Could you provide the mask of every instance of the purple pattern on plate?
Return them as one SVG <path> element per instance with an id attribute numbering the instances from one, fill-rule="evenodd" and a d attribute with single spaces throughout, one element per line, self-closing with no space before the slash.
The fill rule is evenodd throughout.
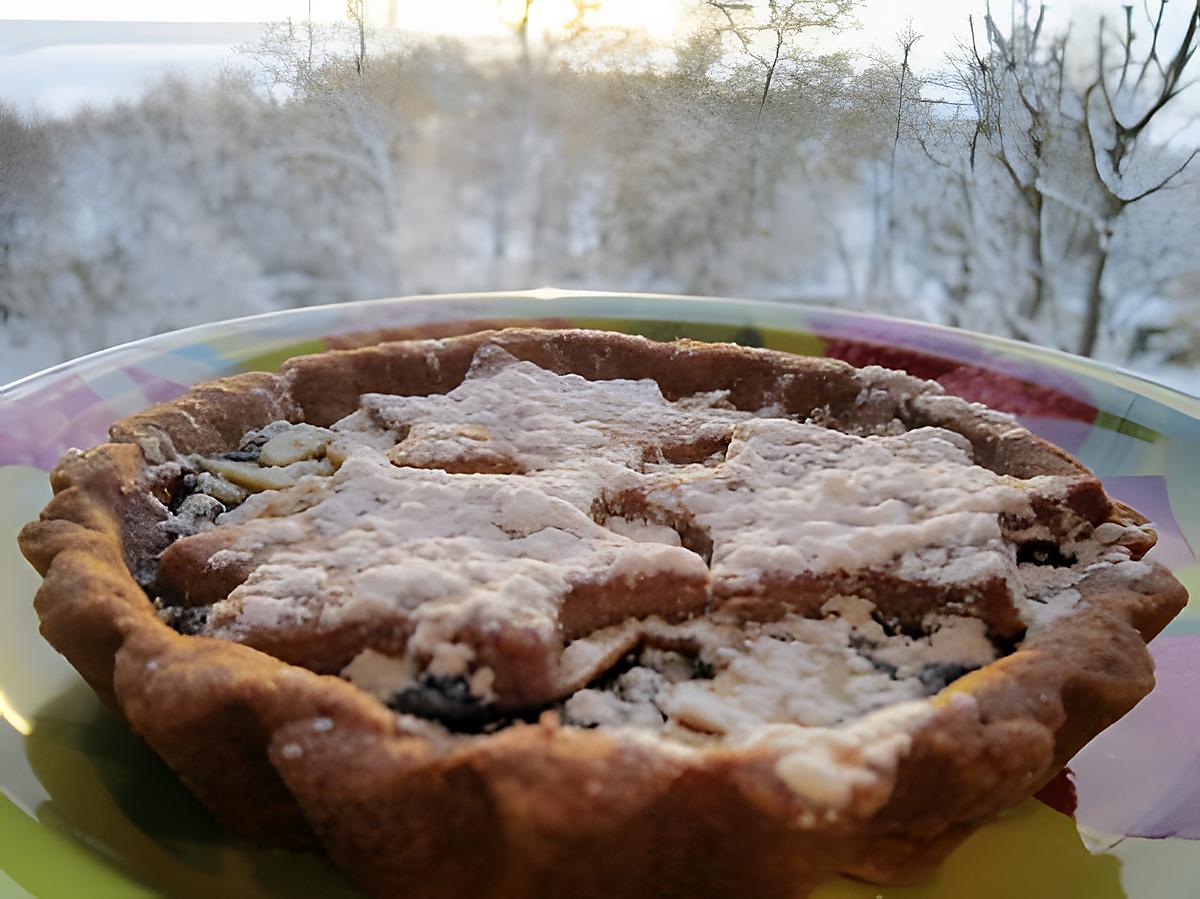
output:
<path id="1" fill-rule="evenodd" d="M 1158 542 L 1149 557 L 1173 569 L 1193 564 L 1197 560 L 1194 551 L 1179 525 L 1171 508 L 1167 481 L 1163 475 L 1141 475 L 1137 476 L 1115 476 L 1103 478 L 1104 487 L 1111 496 L 1135 509 L 1153 522 L 1158 534 Z"/>
<path id="2" fill-rule="evenodd" d="M 185 386 L 131 367 L 117 369 L 117 378 L 102 377 L 88 380 L 75 375 L 63 375 L 43 385 L 0 398 L 0 465 L 26 465 L 50 470 L 69 448 L 94 446 L 106 440 L 109 426 L 116 420 L 181 393 Z"/>
<path id="3" fill-rule="evenodd" d="M 1070 763 L 1078 789 L 1077 821 L 1106 832 L 1139 837 L 1200 839 L 1200 721 L 1200 635 L 1162 636 L 1149 646 L 1156 665 L 1157 688 L 1132 711 L 1087 745 Z"/>
<path id="4" fill-rule="evenodd" d="M 17 464 L 49 469 L 70 446 L 91 446 L 102 440 L 113 417 L 105 401 L 81 378 L 70 375 L 18 399 L 0 399 L 0 464 Z"/>
<path id="5" fill-rule="evenodd" d="M 1017 415 L 1021 424 L 1040 437 L 1072 452 L 1077 452 L 1094 428 L 1092 424 L 1076 420 L 1038 415 Z"/>
<path id="6" fill-rule="evenodd" d="M 121 370 L 138 384 L 147 400 L 152 404 L 156 404 L 168 401 L 178 396 L 187 389 L 187 385 L 165 379 L 136 367 L 129 367 Z"/>

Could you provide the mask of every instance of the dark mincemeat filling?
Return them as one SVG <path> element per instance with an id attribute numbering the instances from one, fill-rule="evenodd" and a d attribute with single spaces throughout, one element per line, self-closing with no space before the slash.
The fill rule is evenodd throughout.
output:
<path id="1" fill-rule="evenodd" d="M 555 711 L 564 725 L 590 729 L 601 723 L 570 714 L 568 703 L 574 694 L 557 701 L 529 707 L 515 712 L 487 705 L 472 693 L 465 677 L 441 677 L 424 674 L 416 683 L 387 697 L 386 704 L 395 711 L 436 722 L 453 734 L 492 733 L 516 724 L 536 722 L 546 711 Z M 586 685 L 585 690 L 621 694 L 623 677 L 639 667 L 662 673 L 663 666 L 645 650 L 656 648 L 646 643 L 632 650 Z M 923 666 L 916 675 L 923 695 L 930 697 L 981 666 L 973 664 L 935 662 Z M 665 653 L 675 657 L 677 672 L 680 663 L 686 666 L 686 680 L 711 681 L 719 671 L 714 665 L 701 659 L 699 653 L 677 646 Z M 893 681 L 899 680 L 897 667 L 872 656 L 872 643 L 855 637 L 851 646 L 878 671 Z M 1014 652 L 1021 639 L 1007 640 L 989 634 L 998 658 Z M 645 700 L 655 707 L 661 724 L 667 722 L 669 715 L 651 700 Z M 911 636 L 928 636 L 921 633 L 910 628 Z"/>

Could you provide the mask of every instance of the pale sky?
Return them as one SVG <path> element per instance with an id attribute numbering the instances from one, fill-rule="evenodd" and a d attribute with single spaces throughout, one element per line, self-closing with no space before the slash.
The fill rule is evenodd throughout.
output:
<path id="1" fill-rule="evenodd" d="M 346 0 L 0 0 L 0 29 L 4 19 L 189 22 L 256 22 L 305 18 L 310 12 L 315 21 L 332 21 L 345 17 Z M 983 13 L 983 0 L 863 0 L 858 17 L 862 26 L 853 43 L 887 44 L 911 17 L 917 31 L 925 36 L 916 47 L 917 64 L 935 64 L 966 30 L 967 15 Z M 502 18 L 515 16 L 523 0 L 365 0 L 369 16 L 382 27 L 393 8 L 399 29 L 427 33 L 450 33 L 468 37 L 505 34 Z M 670 39 L 685 0 L 602 0 L 594 15 L 596 24 L 609 24 L 642 28 L 661 39 Z M 1094 22 L 1101 12 L 1119 20 L 1123 0 L 1059 0 L 1048 4 L 1048 24 L 1056 27 L 1077 16 Z M 572 0 L 534 0 L 534 25 L 551 26 L 570 20 L 573 14 Z M 1182 17 L 1190 3 L 1168 4 L 1168 19 Z M 997 12 L 1005 7 L 1004 0 L 992 4 Z"/>
<path id="2" fill-rule="evenodd" d="M 345 0 L 5 0 L 0 3 L 0 18 L 21 19 L 193 22 L 251 22 L 306 18 L 310 10 L 314 21 L 340 20 L 345 14 Z M 981 12 L 984 0 L 865 0 L 858 15 L 866 42 L 886 42 L 911 17 L 925 44 L 940 51 L 952 45 L 952 37 L 963 29 L 968 12 Z M 503 17 L 516 17 L 522 0 L 392 0 L 398 28 L 412 31 L 480 36 L 504 33 Z M 681 0 L 601 0 L 593 19 L 598 24 L 610 24 L 643 28 L 661 39 L 670 37 L 679 19 Z M 535 26 L 560 24 L 574 15 L 572 0 L 535 0 L 532 8 Z M 378 25 L 385 25 L 389 15 L 389 0 L 367 0 L 367 12 Z M 1060 12 L 1096 4 L 1097 0 L 1062 0 L 1053 5 Z"/>
<path id="3" fill-rule="evenodd" d="M 305 18 L 311 9 L 313 20 L 332 21 L 345 17 L 345 0 L 0 0 L 0 98 L 58 113 L 67 112 L 81 101 L 103 101 L 107 90 L 114 96 L 128 97 L 165 68 L 199 76 L 232 60 L 234 47 L 243 37 L 209 38 L 190 46 L 147 47 L 155 43 L 132 26 L 127 33 L 81 43 L 67 36 L 55 41 L 54 28 L 38 29 L 40 43 L 33 47 L 6 40 L 4 19 L 128 22 L 255 22 Z M 922 37 L 914 49 L 912 61 L 916 69 L 936 69 L 967 30 L 967 15 L 981 16 L 986 0 L 864 0 L 857 14 L 860 27 L 847 32 L 829 45 L 853 48 L 893 45 L 894 37 L 910 19 Z M 387 24 L 390 3 L 395 10 L 396 26 L 405 31 L 477 38 L 506 35 L 505 17 L 511 21 L 522 6 L 522 0 L 366 0 L 367 13 L 379 27 Z M 592 24 L 636 27 L 649 32 L 660 41 L 669 42 L 679 26 L 681 12 L 696 0 L 600 0 Z M 1047 31 L 1055 32 L 1076 18 L 1076 39 L 1092 42 L 1100 13 L 1119 19 L 1123 0 L 1059 0 L 1049 4 Z M 533 0 L 532 32 L 562 26 L 575 13 L 571 0 Z M 1186 15 L 1190 3 L 1168 4 L 1168 24 Z M 997 13 L 1008 5 L 1002 0 L 992 0 Z"/>
<path id="4" fill-rule="evenodd" d="M 305 18 L 310 14 L 315 21 L 333 21 L 345 18 L 346 0 L 291 0 L 8 0 L 0 5 L 0 18 L 125 21 L 216 22 L 253 22 Z M 481 36 L 506 33 L 502 18 L 519 16 L 520 0 L 393 0 L 397 27 L 403 30 Z M 678 0 L 604 0 L 597 14 L 597 22 L 644 28 L 657 36 L 669 37 L 677 19 Z M 562 23 L 575 15 L 571 0 L 535 0 L 533 14 L 544 23 Z M 376 25 L 386 25 L 389 14 L 389 0 L 366 0 L 368 14 Z"/>

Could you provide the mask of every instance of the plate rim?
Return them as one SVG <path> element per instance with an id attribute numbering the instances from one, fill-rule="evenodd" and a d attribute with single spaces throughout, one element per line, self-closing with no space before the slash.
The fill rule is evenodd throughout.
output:
<path id="1" fill-rule="evenodd" d="M 488 303 L 515 300 L 551 302 L 570 299 L 680 301 L 689 303 L 731 305 L 780 311 L 786 310 L 800 316 L 807 312 L 845 319 L 875 322 L 971 340 L 1021 357 L 1047 359 L 1083 369 L 1099 378 L 1145 398 L 1154 400 L 1200 420 L 1200 394 L 1195 395 L 1114 363 L 1108 363 L 1053 348 L 971 330 L 868 311 L 845 309 L 825 302 L 768 300 L 746 298 L 646 292 L 629 292 L 542 287 L 526 290 L 401 295 L 289 308 L 197 324 L 128 341 L 64 361 L 0 385 L 0 401 L 12 400 L 78 368 L 84 368 L 133 351 L 153 350 L 160 344 L 175 343 L 183 339 L 190 343 L 203 340 L 208 333 L 233 328 L 237 330 L 256 323 L 332 313 L 345 309 L 362 310 L 376 306 L 459 301 Z"/>

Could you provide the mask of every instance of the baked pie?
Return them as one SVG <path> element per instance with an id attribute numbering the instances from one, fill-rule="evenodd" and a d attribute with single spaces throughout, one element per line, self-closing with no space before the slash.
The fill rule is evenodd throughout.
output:
<path id="1" fill-rule="evenodd" d="M 276 374 L 251 373 L 198 386 L 176 400 L 118 422 L 104 446 L 68 454 L 51 475 L 56 497 L 20 537 L 24 553 L 46 578 L 36 600 L 44 634 L 230 829 L 270 845 L 323 849 L 370 893 L 389 896 L 800 895 L 835 872 L 888 884 L 920 878 L 975 827 L 1041 788 L 1084 743 L 1135 705 L 1154 685 L 1146 644 L 1186 603 L 1185 591 L 1160 564 L 1140 560 L 1156 539 L 1144 517 L 1108 497 L 1087 468 L 1005 416 L 897 371 L 726 345 L 660 343 L 614 333 L 528 329 L 389 343 L 292 359 Z"/>

